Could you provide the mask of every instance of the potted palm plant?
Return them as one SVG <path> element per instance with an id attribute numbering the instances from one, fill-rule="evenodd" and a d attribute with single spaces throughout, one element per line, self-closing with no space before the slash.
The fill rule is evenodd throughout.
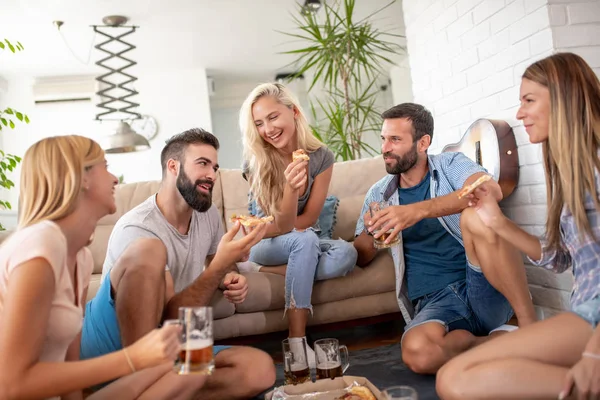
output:
<path id="1" fill-rule="evenodd" d="M 396 1 L 394 0 L 358 21 L 355 15 L 356 0 L 338 0 L 331 4 L 325 2 L 322 14 L 303 11 L 303 7 L 293 18 L 297 32 L 280 32 L 285 35 L 299 40 L 304 46 L 283 53 L 296 56 L 292 64 L 296 72 L 290 75 L 288 79 L 293 80 L 311 73 L 309 92 L 316 87 L 322 88 L 325 95 L 310 101 L 314 122 L 312 126 L 313 132 L 335 153 L 337 160 L 348 160 L 360 158 L 364 152 L 373 156 L 377 151 L 363 141 L 363 136 L 380 130 L 380 112 L 375 106 L 379 90 L 379 81 L 386 67 L 393 64 L 392 58 L 406 50 L 398 42 L 403 35 L 381 30 L 374 26 L 373 20 Z"/>

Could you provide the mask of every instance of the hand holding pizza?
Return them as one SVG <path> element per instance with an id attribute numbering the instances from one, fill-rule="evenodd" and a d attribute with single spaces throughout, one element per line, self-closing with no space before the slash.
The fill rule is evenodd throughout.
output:
<path id="1" fill-rule="evenodd" d="M 220 242 L 215 255 L 215 260 L 218 260 L 218 265 L 227 268 L 246 257 L 252 247 L 261 240 L 262 240 L 266 232 L 267 224 L 263 223 L 258 224 L 250 233 L 237 240 L 234 239 L 236 235 L 239 231 L 242 224 L 239 220 L 236 220 L 232 228 L 223 235 Z"/>
<path id="2" fill-rule="evenodd" d="M 483 223 L 488 227 L 495 230 L 500 226 L 506 217 L 505 217 L 500 208 L 497 201 L 486 185 L 483 185 L 478 187 L 471 193 L 466 196 L 469 200 L 468 205 L 476 210 Z"/>
<path id="3" fill-rule="evenodd" d="M 418 203 L 413 203 L 415 204 L 391 206 L 375 213 L 368 226 L 368 230 L 372 233 L 378 231 L 373 237 L 378 238 L 384 233 L 391 231 L 385 242 L 388 243 L 392 242 L 401 231 L 414 225 L 422 219 L 422 212 Z"/>
<path id="4" fill-rule="evenodd" d="M 298 190 L 304 186 L 308 178 L 307 175 L 307 165 L 309 157 L 305 152 L 298 150 L 293 153 L 293 161 L 289 164 L 284 173 L 286 181 L 290 188 L 294 190 Z"/>

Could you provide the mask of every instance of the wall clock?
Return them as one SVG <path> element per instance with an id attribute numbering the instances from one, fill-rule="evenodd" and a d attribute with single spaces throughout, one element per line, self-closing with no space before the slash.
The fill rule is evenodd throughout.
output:
<path id="1" fill-rule="evenodd" d="M 133 120 L 130 125 L 135 132 L 143 136 L 149 140 L 155 138 L 158 133 L 158 125 L 156 121 L 153 117 L 146 115 L 142 115 L 142 118 L 136 119 Z"/>

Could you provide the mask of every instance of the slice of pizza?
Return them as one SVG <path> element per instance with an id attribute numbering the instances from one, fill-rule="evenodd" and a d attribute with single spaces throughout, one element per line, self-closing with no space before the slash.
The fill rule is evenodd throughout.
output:
<path id="1" fill-rule="evenodd" d="M 255 227 L 261 224 L 269 223 L 273 221 L 275 217 L 271 216 L 263 217 L 259 217 L 251 215 L 235 215 L 235 214 L 231 216 L 230 221 L 234 224 L 237 220 L 242 225 L 246 227 Z"/>
<path id="2" fill-rule="evenodd" d="M 457 198 L 461 199 L 473 192 L 475 189 L 485 182 L 486 182 L 492 179 L 492 176 L 488 174 L 484 174 L 486 175 L 483 175 L 470 185 L 464 187 L 459 193 Z"/>
<path id="3" fill-rule="evenodd" d="M 373 394 L 367 387 L 363 386 L 355 386 L 348 390 L 348 393 L 339 398 L 339 400 L 377 400 Z"/>
<path id="4" fill-rule="evenodd" d="M 292 155 L 293 161 L 295 161 L 298 159 L 309 161 L 310 158 L 309 157 L 305 150 L 301 149 L 297 149 L 299 150 L 294 151 Z"/>

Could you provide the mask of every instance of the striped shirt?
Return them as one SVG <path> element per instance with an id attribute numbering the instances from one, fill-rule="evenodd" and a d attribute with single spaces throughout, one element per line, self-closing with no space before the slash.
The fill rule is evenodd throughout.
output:
<path id="1" fill-rule="evenodd" d="M 474 174 L 488 171 L 461 153 L 455 152 L 447 152 L 428 156 L 428 163 L 431 174 L 430 188 L 431 198 L 444 196 L 462 188 L 466 180 Z M 367 193 L 357 224 L 355 233 L 356 237 L 365 231 L 363 215 L 368 212 L 370 203 L 384 200 L 389 201 L 393 205 L 399 205 L 399 175 L 387 175 L 371 187 Z M 413 307 L 407 296 L 406 282 L 404 278 L 405 266 L 402 245 L 402 238 L 399 234 L 399 244 L 391 248 L 396 274 L 396 292 L 400 309 L 406 322 L 410 322 L 414 313 Z M 460 226 L 460 213 L 437 218 L 443 227 L 464 246 Z"/>
<path id="2" fill-rule="evenodd" d="M 540 260 L 530 260 L 533 265 L 540 266 L 560 274 L 573 266 L 574 282 L 571 298 L 571 309 L 600 295 L 600 242 L 586 234 L 580 237 L 574 217 L 566 205 L 562 211 L 560 219 L 561 236 L 563 249 L 551 250 L 546 239 L 542 237 L 540 241 L 542 246 L 542 256 Z M 593 198 L 588 193 L 585 202 L 586 213 L 595 238 L 600 239 L 600 213 L 596 210 Z M 599 196 L 600 176 L 596 170 L 596 196 Z"/>

